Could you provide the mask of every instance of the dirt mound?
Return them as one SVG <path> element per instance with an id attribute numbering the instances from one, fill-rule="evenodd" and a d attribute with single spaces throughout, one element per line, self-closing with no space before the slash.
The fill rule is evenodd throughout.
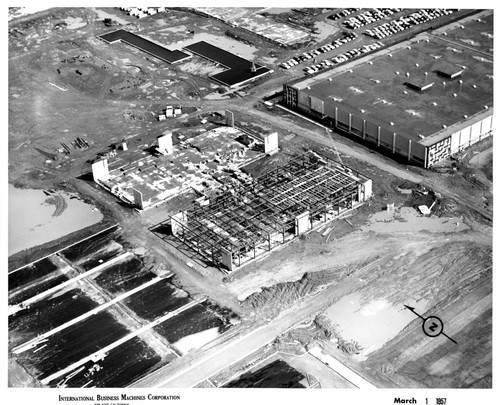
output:
<path id="1" fill-rule="evenodd" d="M 246 298 L 243 302 L 243 306 L 249 306 L 255 308 L 260 308 L 267 307 L 271 308 L 275 311 L 279 311 L 288 307 L 301 298 L 315 292 L 320 286 L 324 286 L 333 282 L 337 282 L 347 274 L 349 274 L 349 269 L 340 269 L 337 271 L 327 270 L 308 273 L 304 273 L 303 277 L 297 281 L 280 283 L 273 286 L 263 288 L 261 292 L 255 293 Z"/>

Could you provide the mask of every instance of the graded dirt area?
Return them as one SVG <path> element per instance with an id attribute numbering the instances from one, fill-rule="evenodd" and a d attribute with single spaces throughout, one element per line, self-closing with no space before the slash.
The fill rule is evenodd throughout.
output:
<path id="1" fill-rule="evenodd" d="M 279 91 L 283 82 L 301 74 L 302 65 L 292 72 L 279 70 L 238 93 L 230 93 L 206 77 L 220 69 L 202 59 L 191 59 L 185 66 L 164 64 L 124 44 L 107 45 L 95 37 L 123 26 L 163 44 L 192 40 L 198 35 L 204 38 L 221 37 L 230 45 L 251 41 L 242 57 L 280 62 L 298 54 L 299 50 L 283 49 L 243 30 L 235 40 L 234 28 L 179 9 L 138 20 L 115 9 L 65 9 L 47 11 L 9 23 L 9 182 L 20 186 L 53 189 L 63 185 L 91 200 L 106 215 L 106 221 L 119 223 L 130 249 L 147 250 L 148 265 L 161 264 L 176 274 L 176 282 L 194 297 L 205 296 L 239 314 L 243 322 L 208 345 L 171 364 L 169 369 L 150 378 L 155 384 L 172 377 L 170 383 L 212 386 L 207 379 L 250 353 L 244 352 L 272 342 L 276 337 L 315 314 L 328 312 L 346 338 L 360 341 L 367 324 L 405 310 L 404 305 L 413 305 L 424 314 L 439 316 L 443 320 L 446 333 L 460 343 L 456 345 L 443 336 L 429 338 L 422 334 L 420 319 L 405 315 L 403 322 L 392 322 L 385 334 L 363 341 L 365 353 L 350 357 L 328 340 L 329 353 L 381 387 L 491 387 L 492 201 L 492 138 L 467 150 L 443 166 L 429 171 L 405 165 L 338 134 L 326 135 L 323 128 L 278 108 L 268 110 L 261 102 L 263 96 Z M 259 175 L 287 161 L 291 156 L 312 149 L 365 174 L 373 180 L 373 198 L 347 217 L 325 225 L 319 232 L 313 231 L 271 254 L 228 275 L 196 258 L 196 251 L 174 248 L 149 230 L 192 202 L 194 191 L 139 215 L 96 186 L 88 175 L 91 161 L 124 139 L 141 155 L 165 130 L 174 130 L 174 139 L 195 137 L 205 127 L 199 122 L 206 117 L 214 128 L 224 121 L 212 114 L 231 108 L 238 123 L 261 125 L 279 133 L 280 153 L 260 160 L 245 168 L 249 174 Z M 282 358 L 301 372 L 311 372 L 325 387 L 336 384 L 329 369 L 307 355 L 286 355 Z M 154 115 L 173 103 L 191 108 L 181 117 L 160 122 Z M 37 385 L 12 361 L 9 376 L 11 385 Z M 422 217 L 417 207 L 435 202 L 431 217 Z M 326 18 L 327 11 L 307 19 L 312 24 Z M 77 137 L 88 141 L 88 149 L 74 144 Z M 395 203 L 395 216 L 388 216 L 387 205 Z M 102 18 L 113 18 L 113 27 L 105 27 Z M 336 305 L 341 306 L 343 318 L 336 314 Z M 26 262 L 30 252 L 14 262 Z M 345 317 L 352 321 L 352 329 L 347 328 Z M 207 356 L 217 352 L 217 362 Z M 223 345 L 236 342 L 232 350 Z M 55 242 L 44 247 L 54 250 Z"/>

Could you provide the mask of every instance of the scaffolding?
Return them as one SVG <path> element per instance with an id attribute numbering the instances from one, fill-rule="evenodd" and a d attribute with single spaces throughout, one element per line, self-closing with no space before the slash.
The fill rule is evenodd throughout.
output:
<path id="1" fill-rule="evenodd" d="M 174 236 L 195 250 L 202 256 L 217 265 L 222 265 L 230 270 L 247 262 L 302 233 L 304 229 L 308 230 L 362 204 L 371 194 L 371 180 L 360 174 L 313 152 L 308 152 L 276 168 L 253 180 L 251 184 L 234 187 L 204 206 L 195 206 L 184 212 L 170 217 Z M 299 218 L 306 216 L 309 223 L 306 227 L 298 225 Z"/>

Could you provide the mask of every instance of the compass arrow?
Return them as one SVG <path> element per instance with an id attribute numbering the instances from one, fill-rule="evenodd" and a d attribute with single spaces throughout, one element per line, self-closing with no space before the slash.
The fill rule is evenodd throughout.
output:
<path id="1" fill-rule="evenodd" d="M 416 315 L 422 319 L 423 320 L 425 320 L 425 317 L 424 319 L 421 315 L 416 312 L 414 307 L 411 307 L 407 305 L 404 305 L 405 307 L 411 311 Z"/>

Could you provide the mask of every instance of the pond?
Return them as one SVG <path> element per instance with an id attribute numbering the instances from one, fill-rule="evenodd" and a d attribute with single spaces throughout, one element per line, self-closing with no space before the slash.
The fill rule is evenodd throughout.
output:
<path id="1" fill-rule="evenodd" d="M 9 184 L 8 202 L 9 206 L 8 251 L 9 256 L 25 249 L 34 247 L 51 241 L 99 222 L 103 219 L 102 213 L 94 207 L 80 200 L 76 195 L 60 191 L 49 191 L 33 189 L 21 189 Z"/>
<path id="2" fill-rule="evenodd" d="M 403 304 L 395 306 L 382 297 L 379 299 L 371 301 L 364 306 L 361 302 L 361 293 L 357 292 L 344 297 L 327 309 L 325 313 L 332 323 L 339 325 L 339 332 L 343 339 L 348 340 L 354 340 L 361 344 L 363 348 L 360 356 L 365 356 L 381 347 L 388 341 L 393 338 L 407 325 L 416 318 L 415 314 L 405 308 Z M 409 298 L 404 304 L 412 306 L 420 313 L 424 313 L 427 308 L 427 301 L 422 299 L 417 302 Z"/>

